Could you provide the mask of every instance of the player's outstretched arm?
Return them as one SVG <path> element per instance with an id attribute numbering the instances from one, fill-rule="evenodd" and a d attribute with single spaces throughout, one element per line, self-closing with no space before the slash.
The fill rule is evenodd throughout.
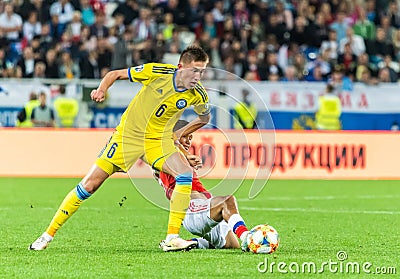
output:
<path id="1" fill-rule="evenodd" d="M 120 70 L 116 70 L 108 72 L 101 81 L 99 87 L 96 89 L 92 90 L 91 95 L 91 99 L 97 102 L 101 102 L 105 100 L 105 95 L 109 87 L 111 87 L 113 83 L 117 80 L 123 80 L 128 79 L 128 69 L 124 69 Z"/>
<path id="2" fill-rule="evenodd" d="M 207 124 L 211 117 L 209 112 L 208 114 L 204 115 L 198 115 L 198 117 L 190 122 L 184 127 L 174 132 L 176 139 L 179 139 L 182 135 L 186 134 L 190 134 L 196 131 Z"/>

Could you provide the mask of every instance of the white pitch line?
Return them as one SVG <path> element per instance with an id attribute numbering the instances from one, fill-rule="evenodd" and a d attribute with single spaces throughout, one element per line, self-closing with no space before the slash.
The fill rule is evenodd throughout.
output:
<path id="1" fill-rule="evenodd" d="M 275 211 L 296 212 L 302 212 L 323 213 L 332 213 L 349 214 L 353 213 L 358 214 L 372 214 L 391 215 L 400 215 L 400 211 L 381 211 L 375 210 L 371 211 L 367 210 L 332 210 L 313 208 L 305 209 L 307 208 L 271 208 L 249 207 L 242 207 L 244 206 L 240 207 L 241 210 L 258 211 Z"/>
<path id="2" fill-rule="evenodd" d="M 266 200 L 286 201 L 301 200 L 335 200 L 356 199 L 400 199 L 400 195 L 360 195 L 356 196 L 302 196 L 298 197 L 288 196 L 268 197 L 264 197 L 261 199 Z M 252 200 L 241 198 L 237 199 L 240 202 L 253 202 Z"/>

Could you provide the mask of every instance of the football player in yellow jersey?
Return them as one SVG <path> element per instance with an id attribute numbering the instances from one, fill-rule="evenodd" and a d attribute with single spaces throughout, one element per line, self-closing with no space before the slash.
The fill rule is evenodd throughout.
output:
<path id="1" fill-rule="evenodd" d="M 210 118 L 207 92 L 201 84 L 200 79 L 206 68 L 208 61 L 208 57 L 204 50 L 197 46 L 189 46 L 182 53 L 177 66 L 167 64 L 151 63 L 120 70 L 111 71 L 102 79 L 98 88 L 91 92 L 91 99 L 97 102 L 104 101 L 106 92 L 116 80 L 124 80 L 128 79 L 132 82 L 139 82 L 143 84 L 142 88 L 130 103 L 121 118 L 120 122 L 107 145 L 102 151 L 90 171 L 74 189 L 67 195 L 54 216 L 47 230 L 33 243 L 29 246 L 29 250 L 44 250 L 52 240 L 57 231 L 80 206 L 82 202 L 93 194 L 109 176 L 118 171 L 127 172 L 140 157 L 154 169 L 168 173 L 175 177 L 176 185 L 171 197 L 167 235 L 162 247 L 164 251 L 190 250 L 196 246 L 197 242 L 184 240 L 179 237 L 179 231 L 189 203 L 193 176 L 192 169 L 183 153 L 179 151 L 175 145 L 183 133 L 187 134 L 195 131 L 208 123 Z M 173 127 L 185 109 L 191 105 L 199 116 L 183 128 L 173 133 Z"/>

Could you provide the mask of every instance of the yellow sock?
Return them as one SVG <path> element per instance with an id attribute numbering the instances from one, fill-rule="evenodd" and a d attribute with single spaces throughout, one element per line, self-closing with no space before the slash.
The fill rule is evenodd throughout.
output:
<path id="1" fill-rule="evenodd" d="M 170 205 L 170 210 L 168 224 L 168 229 L 167 234 L 179 234 L 180 228 L 183 220 L 186 214 L 186 211 L 189 205 L 190 200 L 191 186 L 191 180 L 190 184 L 184 183 L 186 184 L 176 184 L 175 188 L 171 196 Z M 178 183 L 178 178 L 177 181 Z"/>
<path id="2" fill-rule="evenodd" d="M 61 204 L 53 218 L 49 226 L 46 231 L 50 236 L 54 236 L 59 229 L 78 209 L 83 201 L 84 200 L 91 196 L 83 187 L 80 183 L 76 188 L 69 192 Z"/>

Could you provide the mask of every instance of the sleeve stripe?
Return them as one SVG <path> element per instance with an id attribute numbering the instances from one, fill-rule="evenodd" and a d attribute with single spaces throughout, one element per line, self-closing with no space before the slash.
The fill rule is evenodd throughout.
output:
<path id="1" fill-rule="evenodd" d="M 153 71 L 153 73 L 166 74 L 173 74 L 174 72 L 174 70 L 157 70 L 153 69 L 152 73 Z"/>
<path id="2" fill-rule="evenodd" d="M 198 91 L 200 94 L 202 98 L 203 102 L 207 102 L 207 98 L 204 92 L 203 92 L 199 90 Z"/>
<path id="3" fill-rule="evenodd" d="M 175 68 L 160 66 L 153 66 L 152 72 L 154 73 L 167 74 L 171 74 L 175 72 Z"/>
<path id="4" fill-rule="evenodd" d="M 203 102 L 207 102 L 207 94 L 203 87 L 196 85 L 195 89 L 199 92 L 202 98 Z"/>
<path id="5" fill-rule="evenodd" d="M 130 70 L 131 70 L 130 66 L 127 70 L 128 72 L 128 76 L 130 81 L 133 82 Z"/>
<path id="6" fill-rule="evenodd" d="M 159 66 L 155 65 L 154 64 L 153 69 L 168 69 L 173 70 L 176 68 L 164 66 Z"/>

